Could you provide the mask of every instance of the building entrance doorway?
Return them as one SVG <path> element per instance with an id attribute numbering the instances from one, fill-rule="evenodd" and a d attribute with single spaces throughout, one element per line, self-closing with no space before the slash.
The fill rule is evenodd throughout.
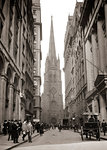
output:
<path id="1" fill-rule="evenodd" d="M 51 120 L 51 123 L 55 125 L 56 123 L 57 125 L 57 119 L 53 117 Z"/>

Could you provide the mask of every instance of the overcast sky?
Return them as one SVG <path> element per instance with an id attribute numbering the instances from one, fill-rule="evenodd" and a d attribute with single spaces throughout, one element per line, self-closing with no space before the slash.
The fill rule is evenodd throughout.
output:
<path id="1" fill-rule="evenodd" d="M 45 62 L 49 49 L 49 42 L 50 32 L 51 16 L 53 16 L 53 21 L 54 33 L 55 43 L 57 57 L 59 53 L 60 61 L 60 68 L 62 72 L 62 85 L 63 99 L 64 97 L 64 72 L 63 74 L 64 60 L 63 56 L 64 50 L 64 39 L 68 17 L 69 15 L 73 15 L 74 10 L 76 2 L 76 0 L 44 0 L 40 0 L 41 6 L 41 12 L 42 30 L 42 40 L 41 44 L 42 56 L 41 69 L 42 83 L 41 94 L 42 94 L 44 87 L 43 89 L 44 84 L 44 80 Z M 77 0 L 79 2 L 84 1 L 82 0 Z"/>

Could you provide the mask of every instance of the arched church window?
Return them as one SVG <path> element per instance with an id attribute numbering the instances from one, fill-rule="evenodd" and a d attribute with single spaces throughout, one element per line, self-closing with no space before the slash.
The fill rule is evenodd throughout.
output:
<path id="1" fill-rule="evenodd" d="M 57 106 L 57 103 L 54 99 L 51 104 L 52 104 L 52 110 L 56 110 Z"/>
<path id="2" fill-rule="evenodd" d="M 52 75 L 50 73 L 49 78 L 50 83 L 52 80 Z"/>
<path id="3" fill-rule="evenodd" d="M 32 110 L 32 106 L 30 102 L 29 106 L 29 110 Z"/>
<path id="4" fill-rule="evenodd" d="M 54 82 L 56 82 L 56 74 L 54 74 Z"/>

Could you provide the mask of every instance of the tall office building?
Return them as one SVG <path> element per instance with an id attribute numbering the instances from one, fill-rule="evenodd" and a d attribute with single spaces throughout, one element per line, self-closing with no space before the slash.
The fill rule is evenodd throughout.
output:
<path id="1" fill-rule="evenodd" d="M 33 114 L 33 36 L 33 18 L 31 9 L 32 7 L 32 1 L 28 0 L 22 0 L 24 1 L 18 0 L 3 0 L 1 1 L 0 2 L 0 122 L 1 124 L 4 120 L 15 119 L 20 119 L 23 121 L 26 117 L 30 116 L 30 118 Z"/>
<path id="2" fill-rule="evenodd" d="M 33 3 L 32 8 L 34 23 L 34 46 L 33 50 L 34 58 L 34 72 L 33 70 L 34 74 L 34 104 L 33 119 L 36 121 L 40 121 L 41 115 L 41 95 L 40 91 L 41 83 L 41 63 L 42 57 L 41 48 L 42 32 L 41 14 L 40 0 L 33 0 L 32 3 L 32 5 Z"/>

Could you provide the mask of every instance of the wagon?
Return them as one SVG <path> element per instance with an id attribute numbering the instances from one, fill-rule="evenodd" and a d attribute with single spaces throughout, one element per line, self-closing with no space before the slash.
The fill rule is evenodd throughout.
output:
<path id="1" fill-rule="evenodd" d="M 91 139 L 92 136 L 96 138 L 96 139 L 100 141 L 100 126 L 98 121 L 97 120 L 93 122 L 89 122 L 85 120 L 85 122 L 83 117 L 83 119 L 83 124 L 81 126 L 81 138 L 83 141 L 86 137 L 86 139 Z M 93 116 L 95 116 L 94 114 Z"/>

